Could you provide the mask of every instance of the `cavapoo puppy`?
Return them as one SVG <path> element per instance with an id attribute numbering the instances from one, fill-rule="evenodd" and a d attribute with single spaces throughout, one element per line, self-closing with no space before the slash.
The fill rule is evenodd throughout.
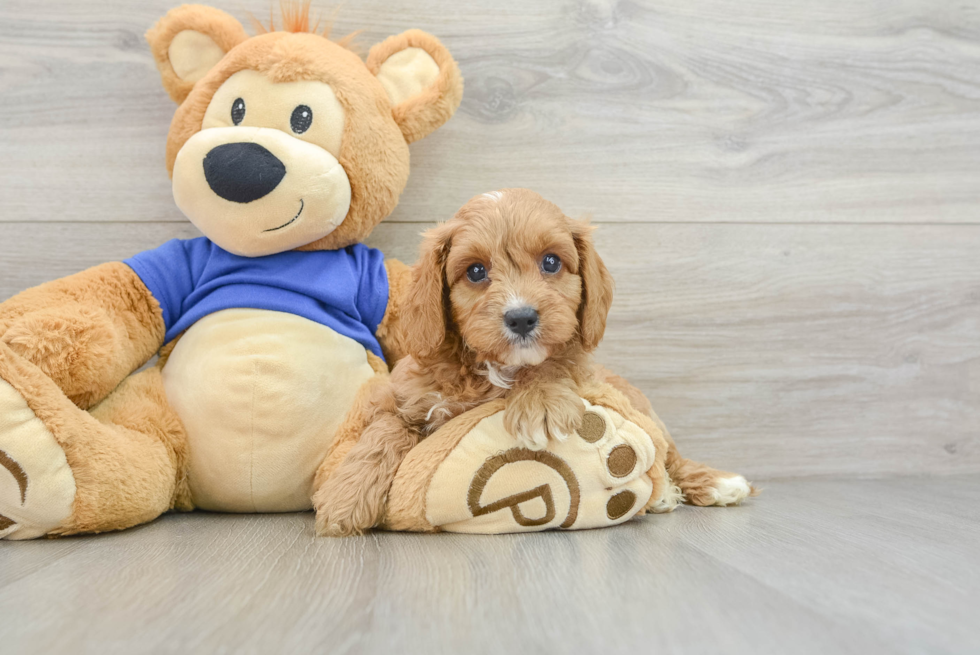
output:
<path id="1" fill-rule="evenodd" d="M 575 389 L 581 381 L 598 376 L 625 392 L 637 409 L 653 415 L 647 400 L 624 380 L 596 366 L 590 355 L 602 338 L 613 294 L 613 280 L 592 244 L 591 226 L 569 218 L 556 206 L 528 189 L 508 189 L 479 195 L 462 207 L 452 219 L 425 233 L 403 314 L 405 357 L 397 362 L 387 383 L 376 385 L 360 404 L 366 430 L 314 497 L 318 533 L 338 536 L 357 534 L 378 524 L 383 518 L 385 498 L 401 460 L 416 443 L 456 416 L 495 398 L 505 398 L 504 424 L 521 447 L 542 450 L 550 439 L 565 439 L 579 428 L 586 409 Z M 693 476 L 720 472 L 680 458 L 672 444 L 674 468 L 688 467 Z"/>

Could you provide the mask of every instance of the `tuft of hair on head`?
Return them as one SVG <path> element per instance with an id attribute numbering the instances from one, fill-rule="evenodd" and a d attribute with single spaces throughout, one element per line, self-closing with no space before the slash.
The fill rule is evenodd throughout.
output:
<path id="1" fill-rule="evenodd" d="M 326 21 L 319 16 L 311 17 L 311 0 L 280 0 L 279 4 L 282 21 L 282 31 L 292 33 L 305 33 L 318 34 L 325 38 L 330 39 L 334 19 L 339 8 L 334 10 L 333 14 Z M 268 27 L 253 15 L 249 14 L 253 26 L 257 34 L 265 34 L 277 31 L 274 12 L 274 6 L 270 5 Z M 360 29 L 334 41 L 338 45 L 352 51 L 359 52 L 359 47 L 353 42 L 361 33 Z M 321 31 L 320 27 L 321 23 L 325 24 Z"/>

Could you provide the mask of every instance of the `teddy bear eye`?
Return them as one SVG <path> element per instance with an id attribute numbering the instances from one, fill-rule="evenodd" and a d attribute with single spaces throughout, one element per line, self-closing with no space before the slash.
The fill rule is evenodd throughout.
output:
<path id="1" fill-rule="evenodd" d="M 485 266 L 480 263 L 474 263 L 467 268 L 466 275 L 468 280 L 473 283 L 479 283 L 483 281 L 487 278 L 487 274 Z"/>
<path id="2" fill-rule="evenodd" d="M 244 100 L 241 98 L 237 98 L 233 103 L 231 111 L 231 117 L 233 124 L 237 126 L 242 122 L 245 115 L 246 109 Z"/>
<path id="3" fill-rule="evenodd" d="M 548 254 L 543 257 L 541 267 L 544 272 L 550 274 L 555 274 L 561 269 L 561 260 L 556 254 Z"/>
<path id="4" fill-rule="evenodd" d="M 296 134 L 301 134 L 308 130 L 311 125 L 313 118 L 312 110 L 307 105 L 298 105 L 293 111 L 291 117 L 291 128 Z"/>

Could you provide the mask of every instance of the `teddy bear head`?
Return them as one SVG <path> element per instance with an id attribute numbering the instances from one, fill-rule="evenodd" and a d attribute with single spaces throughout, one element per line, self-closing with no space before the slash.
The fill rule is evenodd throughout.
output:
<path id="1" fill-rule="evenodd" d="M 431 133 L 453 115 L 462 97 L 462 77 L 449 51 L 433 36 L 415 29 L 375 44 L 364 61 L 341 41 L 336 42 L 310 28 L 309 2 L 284 6 L 285 31 L 266 31 L 250 38 L 240 23 L 222 11 L 199 5 L 185 5 L 169 12 L 146 34 L 166 90 L 179 105 L 169 131 L 166 154 L 176 204 L 192 223 L 221 248 L 242 256 L 261 256 L 294 249 L 305 250 L 338 249 L 362 240 L 393 210 L 410 173 L 408 144 Z"/>

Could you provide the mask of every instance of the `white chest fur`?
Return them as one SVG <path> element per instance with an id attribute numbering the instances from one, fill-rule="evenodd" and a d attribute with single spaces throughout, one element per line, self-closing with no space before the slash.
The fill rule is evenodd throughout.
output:
<path id="1" fill-rule="evenodd" d="M 264 310 L 234 309 L 211 314 L 191 327 L 176 345 L 163 371 L 166 394 L 187 429 L 189 446 L 189 482 L 195 506 L 208 510 L 238 512 L 268 512 L 309 510 L 313 477 L 359 388 L 373 374 L 362 345 L 324 326 L 291 314 Z"/>

